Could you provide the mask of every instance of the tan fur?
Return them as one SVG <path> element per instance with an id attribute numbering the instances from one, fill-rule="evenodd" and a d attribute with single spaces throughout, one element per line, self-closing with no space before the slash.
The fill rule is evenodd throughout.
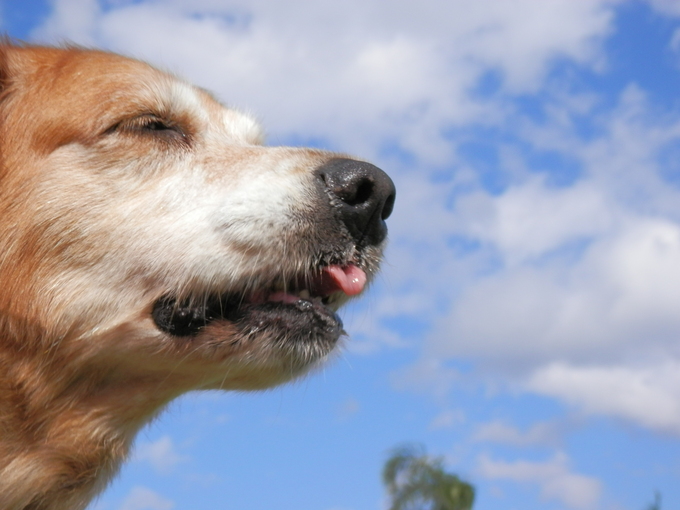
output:
<path id="1" fill-rule="evenodd" d="M 319 237 L 313 224 L 314 204 L 307 199 L 312 170 L 333 155 L 316 150 L 262 147 L 260 130 L 251 119 L 216 102 L 211 96 L 145 64 L 108 53 L 72 48 L 60 49 L 13 45 L 0 43 L 0 510 L 81 510 L 107 484 L 129 452 L 135 433 L 172 399 L 189 390 L 204 388 L 256 389 L 291 379 L 324 358 L 328 350 L 310 353 L 308 359 L 283 359 L 266 338 L 253 342 L 230 343 L 236 332 L 227 320 L 208 326 L 194 341 L 171 341 L 153 325 L 149 315 L 153 302 L 171 290 L 186 294 L 257 286 L 282 272 L 292 274 L 304 265 L 305 240 Z M 135 133 L 135 120 L 150 112 L 180 126 L 186 136 L 152 137 Z M 377 268 L 380 249 L 365 254 L 361 264 L 370 277 Z M 223 197 L 233 197 L 233 214 L 221 213 Z M 260 195 L 269 197 L 264 212 L 253 213 Z"/>

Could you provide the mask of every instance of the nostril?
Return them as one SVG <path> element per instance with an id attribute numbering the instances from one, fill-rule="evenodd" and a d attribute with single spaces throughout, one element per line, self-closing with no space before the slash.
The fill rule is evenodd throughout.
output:
<path id="1" fill-rule="evenodd" d="M 366 177 L 357 182 L 356 188 L 352 189 L 350 193 L 345 196 L 340 197 L 345 203 L 351 206 L 357 206 L 368 202 L 374 194 L 374 183 Z"/>

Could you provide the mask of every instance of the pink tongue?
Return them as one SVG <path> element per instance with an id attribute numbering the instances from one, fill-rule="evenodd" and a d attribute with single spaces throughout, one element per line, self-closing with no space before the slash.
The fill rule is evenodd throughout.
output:
<path id="1" fill-rule="evenodd" d="M 336 265 L 324 267 L 324 272 L 329 275 L 337 287 L 345 293 L 346 295 L 351 296 L 358 294 L 362 291 L 366 283 L 367 277 L 364 271 L 353 265 L 343 267 Z"/>

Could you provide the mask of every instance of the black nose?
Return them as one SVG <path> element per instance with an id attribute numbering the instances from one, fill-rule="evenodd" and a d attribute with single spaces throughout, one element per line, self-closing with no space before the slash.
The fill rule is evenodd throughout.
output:
<path id="1" fill-rule="evenodd" d="M 388 218 L 392 211 L 396 193 L 394 184 L 388 175 L 377 167 L 371 164 L 346 158 L 333 158 L 317 169 L 317 173 L 324 183 L 331 197 L 332 204 L 339 213 L 340 218 L 359 246 L 376 245 L 382 242 L 387 234 L 387 228 L 384 220 Z"/>

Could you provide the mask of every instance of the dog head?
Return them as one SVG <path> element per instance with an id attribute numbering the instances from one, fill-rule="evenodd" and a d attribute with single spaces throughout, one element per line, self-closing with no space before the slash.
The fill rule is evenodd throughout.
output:
<path id="1" fill-rule="evenodd" d="M 48 358 L 74 377 L 86 370 L 111 378 L 161 380 L 176 393 L 198 388 L 256 389 L 279 383 L 306 371 L 331 352 L 343 332 L 336 309 L 351 296 L 360 293 L 378 269 L 395 192 L 390 178 L 371 164 L 319 150 L 262 146 L 262 132 L 253 118 L 221 105 L 208 93 L 138 61 L 99 51 L 6 46 L 2 50 L 0 117 L 0 310 L 3 333 L 16 348 Z"/>

